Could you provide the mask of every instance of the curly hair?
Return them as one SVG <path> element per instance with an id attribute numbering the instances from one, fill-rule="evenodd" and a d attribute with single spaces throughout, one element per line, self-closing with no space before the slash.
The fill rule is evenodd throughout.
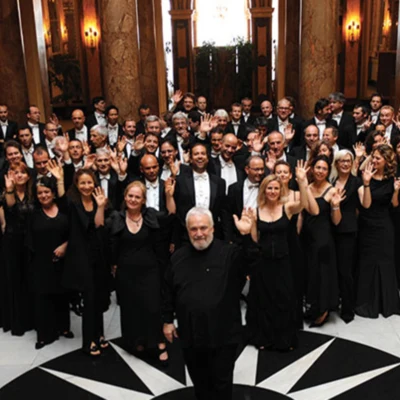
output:
<path id="1" fill-rule="evenodd" d="M 385 161 L 384 172 L 384 178 L 387 179 L 395 176 L 397 168 L 397 164 L 395 152 L 393 151 L 392 147 L 386 144 L 381 144 L 383 145 L 379 145 L 373 150 L 372 155 L 376 152 L 377 152 L 383 157 Z"/>
<path id="2" fill-rule="evenodd" d="M 267 187 L 271 182 L 275 181 L 279 183 L 280 187 L 280 192 L 279 201 L 283 200 L 282 199 L 282 194 L 283 186 L 281 180 L 276 175 L 272 174 L 264 178 L 260 185 L 258 194 L 257 199 L 257 204 L 259 208 L 262 208 L 266 203 L 266 199 L 265 192 Z"/>

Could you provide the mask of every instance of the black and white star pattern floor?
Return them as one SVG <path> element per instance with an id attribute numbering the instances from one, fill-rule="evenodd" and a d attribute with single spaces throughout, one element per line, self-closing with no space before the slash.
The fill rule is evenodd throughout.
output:
<path id="1" fill-rule="evenodd" d="M 367 399 L 393 400 L 399 398 L 400 388 L 400 317 L 381 318 L 374 320 L 359 318 L 347 325 L 333 313 L 329 322 L 322 328 L 301 331 L 299 335 L 299 348 L 289 353 L 260 352 L 252 346 L 241 346 L 238 351 L 234 376 L 234 400 L 290 399 L 297 400 L 348 400 Z M 38 351 L 34 349 L 35 333 L 30 332 L 19 338 L 0 333 L 0 400 L 21 400 L 29 397 L 64 400 L 118 400 L 195 400 L 192 383 L 185 367 L 178 342 L 169 347 L 170 361 L 167 368 L 162 368 L 152 359 L 135 357 L 126 351 L 120 338 L 119 323 L 119 311 L 114 298 L 113 305 L 105 316 L 106 336 L 111 339 L 111 347 L 98 359 L 92 359 L 80 351 L 80 318 L 73 316 L 72 326 L 76 337 L 72 340 L 62 339 Z"/>

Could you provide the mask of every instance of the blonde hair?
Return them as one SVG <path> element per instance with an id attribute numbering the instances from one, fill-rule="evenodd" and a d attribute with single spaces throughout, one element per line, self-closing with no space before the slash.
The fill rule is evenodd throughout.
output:
<path id="1" fill-rule="evenodd" d="M 147 198 L 146 193 L 147 195 L 146 187 L 143 182 L 139 181 L 133 181 L 127 186 L 124 192 L 124 198 L 125 198 L 130 189 L 134 187 L 137 187 L 141 189 L 144 199 L 145 203 Z M 124 200 L 123 204 L 123 208 L 125 208 L 126 207 L 125 200 Z"/>
<path id="2" fill-rule="evenodd" d="M 282 202 L 282 194 L 283 186 L 281 181 L 277 175 L 271 174 L 264 178 L 260 185 L 258 194 L 257 199 L 257 204 L 259 208 L 262 208 L 266 203 L 265 191 L 267 187 L 271 182 L 276 181 L 279 183 L 280 187 L 280 192 L 279 201 Z"/>

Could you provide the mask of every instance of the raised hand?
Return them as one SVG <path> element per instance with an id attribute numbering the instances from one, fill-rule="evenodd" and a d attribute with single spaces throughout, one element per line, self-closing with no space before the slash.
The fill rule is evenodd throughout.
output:
<path id="1" fill-rule="evenodd" d="M 50 172 L 52 176 L 54 176 L 57 180 L 58 181 L 64 178 L 64 172 L 63 168 L 61 164 L 55 160 L 49 160 L 46 167 L 49 172 Z"/>
<path id="2" fill-rule="evenodd" d="M 266 166 L 272 174 L 272 170 L 273 171 L 277 160 L 276 157 L 275 153 L 271 150 L 269 150 L 267 154 L 267 159 L 266 157 L 265 164 Z"/>
<path id="3" fill-rule="evenodd" d="M 183 96 L 183 94 L 181 90 L 177 90 L 172 97 L 172 99 L 175 105 L 176 105 L 182 100 Z"/>
<path id="4" fill-rule="evenodd" d="M 174 178 L 172 177 L 171 177 L 167 179 L 164 184 L 165 190 L 165 195 L 168 197 L 173 197 L 175 189 L 176 182 Z"/>
<path id="5" fill-rule="evenodd" d="M 394 189 L 395 191 L 399 191 L 400 189 L 400 178 L 396 177 L 398 178 L 395 178 L 394 183 Z"/>
<path id="6" fill-rule="evenodd" d="M 96 202 L 98 207 L 100 208 L 105 206 L 107 202 L 107 199 L 102 188 L 100 187 L 96 187 L 93 192 L 93 196 Z"/>
<path id="7" fill-rule="evenodd" d="M 179 172 L 180 168 L 180 166 L 181 162 L 179 160 L 177 164 L 175 162 L 171 161 L 168 165 L 171 172 L 171 176 L 175 178 Z"/>
<path id="8" fill-rule="evenodd" d="M 259 133 L 255 139 L 253 141 L 252 146 L 254 151 L 257 152 L 261 152 L 263 149 L 268 140 L 268 137 L 263 138 L 263 137 L 262 133 Z"/>
<path id="9" fill-rule="evenodd" d="M 370 115 L 367 120 L 364 122 L 363 129 L 364 131 L 369 129 L 370 128 L 372 124 L 372 119 Z"/>
<path id="10" fill-rule="evenodd" d="M 116 148 L 116 149 L 118 153 L 122 153 L 123 152 L 127 142 L 127 140 L 126 136 L 120 136 L 117 141 Z"/>
<path id="11" fill-rule="evenodd" d="M 68 151 L 69 142 L 65 136 L 58 139 L 58 146 L 61 152 L 64 153 Z"/>
<path id="12" fill-rule="evenodd" d="M 299 182 L 306 182 L 307 184 L 307 174 L 310 168 L 311 167 L 308 167 L 306 168 L 304 160 L 299 160 L 298 159 L 295 173 L 296 175 L 296 180 Z"/>
<path id="13" fill-rule="evenodd" d="M 244 208 L 242 212 L 240 220 L 239 219 L 237 215 L 233 215 L 234 222 L 236 227 L 240 233 L 241 235 L 245 235 L 250 234 L 254 221 L 252 210 L 249 208 Z"/>
<path id="14" fill-rule="evenodd" d="M 86 157 L 87 156 L 90 154 L 90 147 L 87 141 L 83 141 L 82 143 L 83 149 L 83 153 Z"/>
<path id="15" fill-rule="evenodd" d="M 136 136 L 136 139 L 134 145 L 134 149 L 136 152 L 140 152 L 144 147 L 144 134 L 140 134 Z"/>
<path id="16" fill-rule="evenodd" d="M 293 129 L 293 125 L 289 123 L 290 124 L 287 124 L 284 130 L 284 134 L 286 142 L 289 143 L 293 138 L 295 134 L 295 130 Z"/>
<path id="17" fill-rule="evenodd" d="M 334 193 L 331 198 L 331 206 L 337 208 L 335 207 L 339 207 L 340 203 L 346 198 L 345 192 L 347 192 L 342 188 L 336 188 L 336 189 Z"/>
<path id="18" fill-rule="evenodd" d="M 96 158 L 96 154 L 90 154 L 86 156 L 83 168 L 86 169 L 92 169 L 94 165 Z"/>
<path id="19" fill-rule="evenodd" d="M 4 177 L 5 181 L 5 185 L 6 191 L 13 191 L 15 188 L 15 178 L 14 180 L 15 175 L 14 171 L 10 170 L 9 170 L 7 174 Z"/>
<path id="20" fill-rule="evenodd" d="M 209 114 L 205 114 L 205 115 L 201 117 L 200 130 L 201 133 L 205 134 L 209 132 L 213 128 L 212 123 L 212 119 L 213 117 Z M 204 134 L 203 136 L 205 136 Z"/>
<path id="21" fill-rule="evenodd" d="M 58 128 L 59 124 L 59 120 L 56 114 L 54 113 L 52 113 L 49 119 L 49 122 L 57 126 Z"/>
<path id="22" fill-rule="evenodd" d="M 119 170 L 119 174 L 122 176 L 126 174 L 127 173 L 128 165 L 128 160 L 126 157 L 120 156 L 118 159 Z"/>
<path id="23" fill-rule="evenodd" d="M 372 163 L 368 163 L 362 173 L 363 186 L 369 186 L 371 180 L 373 175 L 377 172 L 373 169 L 373 165 Z"/>
<path id="24" fill-rule="evenodd" d="M 110 153 L 111 167 L 118 175 L 119 173 L 119 166 L 117 154 L 115 150 L 111 150 L 110 148 Z"/>
<path id="25" fill-rule="evenodd" d="M 365 152 L 365 147 L 363 143 L 359 142 L 357 142 L 353 147 L 355 154 L 356 158 L 360 159 L 361 158 L 364 156 Z"/>

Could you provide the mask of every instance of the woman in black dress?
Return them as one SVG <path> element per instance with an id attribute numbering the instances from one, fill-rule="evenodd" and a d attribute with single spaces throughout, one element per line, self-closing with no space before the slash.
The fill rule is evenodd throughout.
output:
<path id="1" fill-rule="evenodd" d="M 65 265 L 63 275 L 63 284 L 66 288 L 81 291 L 84 304 L 82 319 L 82 350 L 93 357 L 100 356 L 102 350 L 108 348 L 109 344 L 104 338 L 103 315 L 109 305 L 109 293 L 111 274 L 106 258 L 107 234 L 104 224 L 104 213 L 107 201 L 101 188 L 97 186 L 95 175 L 90 169 L 80 169 L 76 173 L 71 187 L 68 194 L 70 200 L 69 205 L 69 226 L 68 249 L 65 260 Z"/>
<path id="2" fill-rule="evenodd" d="M 340 210 L 340 203 L 344 197 L 343 191 L 334 189 L 328 181 L 331 168 L 328 157 L 321 155 L 315 158 L 311 164 L 311 173 L 314 180 L 309 187 L 310 191 L 309 202 L 315 200 L 319 208 L 319 215 L 312 215 L 306 210 L 304 217 L 303 233 L 307 252 L 307 268 L 308 272 L 307 289 L 307 300 L 310 305 L 309 316 L 312 321 L 310 327 L 318 327 L 323 325 L 327 320 L 330 310 L 336 309 L 338 302 L 338 286 L 336 260 L 334 243 L 332 231 L 332 221 L 336 226 L 340 221 L 341 217 Z"/>
<path id="3" fill-rule="evenodd" d="M 354 291 L 354 274 L 356 265 L 357 247 L 357 232 L 358 228 L 357 219 L 357 210 L 359 202 L 359 191 L 362 181 L 351 173 L 353 165 L 354 159 L 353 153 L 346 149 L 338 151 L 335 155 L 331 176 L 331 181 L 334 187 L 341 189 L 345 194 L 345 198 L 340 205 L 341 220 L 334 228 L 334 234 L 339 285 L 341 301 L 341 318 L 347 323 L 354 319 L 355 294 Z"/>
<path id="4" fill-rule="evenodd" d="M 293 215 L 299 213 L 303 207 L 307 206 L 307 184 L 306 171 L 300 163 L 296 171 L 296 176 L 300 191 L 300 201 L 292 201 L 282 202 L 282 183 L 276 175 L 270 175 L 263 180 L 259 188 L 258 201 L 258 208 L 255 216 L 256 222 L 253 226 L 252 233 L 252 240 L 258 244 L 260 249 L 260 256 L 253 266 L 253 271 L 251 275 L 248 303 L 247 324 L 250 342 L 260 349 L 271 349 L 283 351 L 292 349 L 297 345 L 296 328 L 296 302 L 293 284 L 292 273 L 287 236 L 290 222 Z"/>
<path id="5" fill-rule="evenodd" d="M 34 204 L 32 190 L 32 180 L 29 169 L 23 162 L 11 165 L 8 172 L 5 176 L 5 191 L 4 195 L 6 226 L 3 242 L 4 254 L 6 290 L 4 298 L 5 302 L 3 310 L 3 328 L 5 332 L 11 330 L 12 335 L 20 336 L 32 329 L 34 324 L 33 317 L 34 313 L 32 297 L 30 290 L 29 279 L 29 251 L 26 245 L 27 225 L 28 220 L 34 209 Z"/>
<path id="6" fill-rule="evenodd" d="M 122 337 L 132 353 L 137 353 L 149 350 L 158 354 L 159 360 L 163 363 L 167 362 L 168 356 L 162 333 L 161 304 L 162 243 L 160 243 L 159 227 L 155 210 L 151 208 L 146 208 L 146 188 L 142 182 L 135 181 L 127 186 L 124 195 L 125 210 L 115 216 L 111 229 L 111 251 L 113 268 L 116 280 L 116 286 L 120 308 Z M 166 183 L 166 202 L 173 201 L 173 182 L 170 178 Z"/>
<path id="7" fill-rule="evenodd" d="M 394 231 L 389 209 L 394 191 L 394 178 L 396 171 L 395 153 L 390 146 L 384 144 L 376 147 L 372 154 L 372 166 L 374 171 L 368 174 L 365 169 L 363 177 L 364 183 L 363 190 L 370 194 L 371 199 L 370 206 L 366 205 L 360 207 L 359 224 L 359 272 L 357 288 L 357 298 L 355 312 L 362 317 L 377 318 L 380 313 L 385 317 L 400 313 L 400 303 L 397 285 L 394 257 Z"/>
<path id="8" fill-rule="evenodd" d="M 39 205 L 35 210 L 29 221 L 29 230 L 28 243 L 32 253 L 30 279 L 35 297 L 35 326 L 37 333 L 36 350 L 58 339 L 61 335 L 67 338 L 74 338 L 70 328 L 69 296 L 61 284 L 64 257 L 67 249 L 68 227 L 68 219 L 64 200 L 64 207 L 55 199 L 59 197 L 61 204 L 64 190 L 63 168 L 53 161 L 49 161 L 48 169 L 57 180 L 56 184 L 53 179 L 45 176 L 38 181 L 36 187 L 36 194 Z"/>

